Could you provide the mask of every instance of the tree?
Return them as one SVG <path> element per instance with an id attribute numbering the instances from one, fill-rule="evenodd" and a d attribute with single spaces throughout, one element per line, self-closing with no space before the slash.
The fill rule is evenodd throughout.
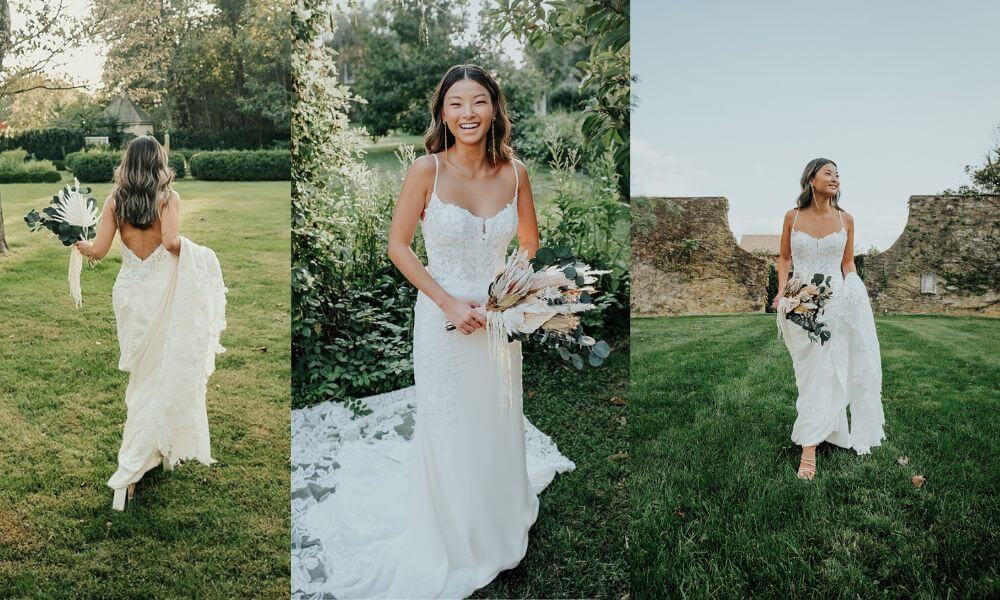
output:
<path id="1" fill-rule="evenodd" d="M 444 2 L 432 0 L 422 3 L 381 0 L 373 6 L 364 30 L 357 32 L 362 42 L 362 65 L 356 71 L 355 92 L 367 101 L 358 109 L 358 120 L 374 136 L 382 136 L 395 129 L 410 133 L 422 133 L 428 126 L 428 102 L 431 93 L 446 70 L 453 65 L 473 61 L 478 51 L 471 45 L 456 42 L 468 25 L 467 2 Z"/>
<path id="2" fill-rule="evenodd" d="M 200 0 L 94 0 L 112 15 L 100 27 L 101 37 L 109 48 L 103 77 L 106 89 L 111 95 L 125 95 L 145 107 L 164 128 L 208 131 L 229 130 L 288 130 L 291 101 L 291 36 L 289 0 L 276 2 L 265 0 L 216 0 L 207 3 Z"/>
<path id="3" fill-rule="evenodd" d="M 580 44 L 590 48 L 589 57 L 576 65 L 583 75 L 580 90 L 592 94 L 584 108 L 588 114 L 582 128 L 586 140 L 612 155 L 619 178 L 619 194 L 624 201 L 628 198 L 629 172 L 629 124 L 632 105 L 630 94 L 632 78 L 630 71 L 629 0 L 499 0 L 486 11 L 498 40 L 511 35 L 540 50 L 552 42 L 561 46 Z"/>
<path id="4" fill-rule="evenodd" d="M 11 97 L 40 89 L 55 90 L 79 87 L 68 83 L 57 83 L 45 78 L 40 80 L 36 78 L 47 73 L 64 52 L 75 47 L 81 33 L 78 22 L 66 16 L 66 0 L 52 1 L 40 4 L 28 2 L 12 3 L 8 0 L 0 0 L 0 102 L 8 101 Z M 2 217 L 0 215 L 0 255 L 9 254 Z M 11 8 L 13 4 L 24 24 L 15 30 L 11 18 Z"/>

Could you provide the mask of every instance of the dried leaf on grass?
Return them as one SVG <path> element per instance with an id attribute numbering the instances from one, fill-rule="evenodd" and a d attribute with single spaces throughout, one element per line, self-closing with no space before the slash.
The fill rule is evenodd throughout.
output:
<path id="1" fill-rule="evenodd" d="M 911 478 L 912 483 L 915 487 L 920 488 L 925 483 L 926 479 L 923 475 L 916 475 Z"/>
<path id="2" fill-rule="evenodd" d="M 909 460 L 907 456 L 899 456 L 901 457 L 897 458 L 897 463 L 902 466 L 906 466 L 909 464 Z"/>
<path id="3" fill-rule="evenodd" d="M 628 452 L 620 451 L 608 457 L 608 460 L 613 460 L 611 461 L 626 459 L 629 457 Z"/>
<path id="4" fill-rule="evenodd" d="M 610 399 L 611 404 L 618 406 L 622 406 L 626 405 L 627 401 L 623 398 L 618 396 L 615 396 Z"/>

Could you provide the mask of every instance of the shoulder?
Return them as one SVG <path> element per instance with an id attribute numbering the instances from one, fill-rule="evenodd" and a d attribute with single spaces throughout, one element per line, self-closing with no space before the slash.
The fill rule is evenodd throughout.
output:
<path id="1" fill-rule="evenodd" d="M 854 222 L 853 216 L 848 212 L 841 209 L 841 216 L 845 224 L 853 226 Z"/>
<path id="2" fill-rule="evenodd" d="M 520 181 L 528 181 L 529 174 L 526 165 L 520 160 L 513 157 L 509 160 L 516 173 Z"/>
<path id="3" fill-rule="evenodd" d="M 430 154 L 416 158 L 407 170 L 406 178 L 412 181 L 423 182 L 429 183 L 433 181 L 437 168 L 436 156 Z"/>
<path id="4" fill-rule="evenodd" d="M 180 195 L 176 190 L 171 188 L 163 197 L 161 201 L 162 207 L 175 206 L 179 206 L 180 200 Z"/>
<path id="5" fill-rule="evenodd" d="M 784 218 L 784 223 L 790 223 L 795 217 L 799 209 L 791 209 L 785 213 Z"/>

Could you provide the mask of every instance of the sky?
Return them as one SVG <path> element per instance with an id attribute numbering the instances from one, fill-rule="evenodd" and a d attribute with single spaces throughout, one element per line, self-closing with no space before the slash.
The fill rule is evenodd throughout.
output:
<path id="1" fill-rule="evenodd" d="M 1000 46 L 995 27 L 1000 20 L 1000 1 L 848 1 L 824 3 L 766 0 L 755 2 L 726 1 L 632 0 L 632 71 L 640 80 L 633 88 L 638 104 L 631 121 L 632 195 L 675 196 L 726 196 L 730 204 L 729 223 L 735 234 L 779 234 L 783 213 L 793 207 L 806 162 L 820 156 L 837 162 L 842 187 L 841 206 L 856 218 L 856 250 L 887 249 L 904 229 L 909 196 L 931 194 L 968 183 L 964 166 L 982 164 L 986 153 L 998 140 L 1000 117 Z"/>

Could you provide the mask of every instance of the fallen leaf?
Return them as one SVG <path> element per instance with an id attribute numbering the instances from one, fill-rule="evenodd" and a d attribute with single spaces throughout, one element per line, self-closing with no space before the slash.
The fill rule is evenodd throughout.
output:
<path id="1" fill-rule="evenodd" d="M 911 481 L 915 487 L 919 488 L 923 485 L 926 480 L 925 476 L 920 475 L 916 475 L 911 478 Z"/>
<path id="2" fill-rule="evenodd" d="M 528 398 L 532 398 L 535 396 L 536 392 L 534 391 L 529 391 L 527 394 Z"/>
<path id="3" fill-rule="evenodd" d="M 908 465 L 909 461 L 908 457 L 906 456 L 901 456 L 897 459 L 897 463 L 902 466 L 904 466 Z"/>
<path id="4" fill-rule="evenodd" d="M 253 350 L 257 351 L 266 353 L 268 350 L 269 349 L 265 346 L 261 346 L 263 347 L 258 347 Z"/>
<path id="5" fill-rule="evenodd" d="M 612 455 L 607 459 L 612 460 L 619 460 L 628 458 L 628 453 L 624 451 L 622 451 Z"/>
<path id="6" fill-rule="evenodd" d="M 610 403 L 617 406 L 622 406 L 626 405 L 627 401 L 623 398 L 616 396 L 615 396 L 610 399 Z"/>
<path id="7" fill-rule="evenodd" d="M 627 417 L 621 416 L 618 420 L 621 425 L 627 425 Z"/>
<path id="8" fill-rule="evenodd" d="M 680 511 L 679 509 L 675 511 L 675 516 L 676 516 L 681 519 L 683 519 L 685 518 L 685 514 L 681 509 Z"/>

